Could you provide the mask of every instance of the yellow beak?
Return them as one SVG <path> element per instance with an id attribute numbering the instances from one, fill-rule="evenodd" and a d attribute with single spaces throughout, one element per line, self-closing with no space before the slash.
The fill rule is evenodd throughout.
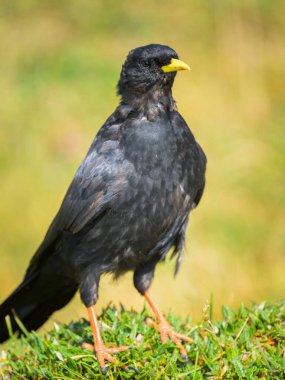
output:
<path id="1" fill-rule="evenodd" d="M 182 70 L 190 70 L 190 67 L 184 62 L 180 60 L 172 58 L 170 64 L 166 65 L 161 67 L 162 69 L 165 73 L 170 72 Z"/>

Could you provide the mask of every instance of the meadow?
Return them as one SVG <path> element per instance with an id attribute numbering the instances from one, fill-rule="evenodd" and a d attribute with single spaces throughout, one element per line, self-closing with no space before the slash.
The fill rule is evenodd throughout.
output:
<path id="1" fill-rule="evenodd" d="M 0 5 L 0 200 L 0 301 L 4 299 L 20 281 L 31 257 L 39 245 L 59 206 L 72 177 L 98 130 L 117 105 L 116 86 L 122 64 L 129 49 L 152 42 L 170 45 L 193 70 L 189 73 L 178 73 L 174 88 L 176 104 L 208 156 L 207 183 L 205 194 L 197 210 L 193 212 L 187 234 L 186 250 L 179 275 L 173 279 L 174 263 L 159 265 L 151 291 L 166 313 L 170 309 L 184 316 L 190 314 L 195 321 L 201 318 L 203 306 L 209 299 L 213 299 L 215 317 L 219 317 L 222 303 L 234 309 L 242 302 L 246 305 L 264 300 L 273 301 L 284 298 L 285 278 L 285 220 L 284 216 L 285 196 L 285 96 L 284 2 L 280 0 L 220 1 L 139 1 L 50 1 L 20 0 L 9 2 L 1 0 Z M 141 311 L 143 307 L 143 300 L 133 287 L 131 274 L 115 282 L 106 276 L 101 283 L 98 311 L 110 303 Z M 87 315 L 77 296 L 66 308 L 54 315 L 44 331 L 56 320 L 67 322 Z"/>
<path id="2" fill-rule="evenodd" d="M 190 316 L 183 320 L 170 313 L 168 319 L 176 329 L 188 335 L 194 341 L 185 345 L 188 356 L 187 364 L 183 361 L 172 342 L 168 341 L 165 345 L 161 344 L 159 334 L 145 321 L 149 316 L 148 310 L 144 309 L 139 313 L 109 307 L 104 310 L 100 318 L 104 339 L 109 346 L 115 343 L 131 345 L 129 350 L 118 354 L 116 364 L 108 366 L 108 372 L 104 374 L 100 369 L 98 362 L 94 357 L 94 352 L 82 349 L 78 342 L 92 342 L 92 335 L 89 322 L 84 319 L 64 325 L 55 323 L 53 329 L 44 336 L 40 336 L 35 332 L 24 335 L 19 339 L 11 338 L 9 350 L 0 352 L 0 380 L 7 380 L 48 380 L 99 379 L 174 380 L 179 379 L 204 380 L 238 380 L 277 380 L 284 379 L 285 357 L 284 341 L 285 301 L 273 304 L 266 302 L 247 308 L 241 303 L 236 312 L 223 305 L 222 320 L 213 322 L 210 303 L 204 310 L 203 319 L 194 324 Z"/>

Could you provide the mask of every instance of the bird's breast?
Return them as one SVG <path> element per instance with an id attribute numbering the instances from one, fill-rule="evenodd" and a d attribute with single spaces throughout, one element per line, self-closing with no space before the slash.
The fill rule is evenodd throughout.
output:
<path id="1" fill-rule="evenodd" d="M 124 126 L 121 144 L 126 159 L 134 165 L 136 171 L 142 175 L 147 174 L 151 178 L 158 179 L 170 173 L 172 167 L 177 156 L 177 142 L 170 122 L 166 117 L 157 119 L 154 121 L 149 121 L 144 117 L 142 117 L 138 120 L 129 122 Z"/>
<path id="2" fill-rule="evenodd" d="M 113 200 L 111 208 L 100 217 L 84 237 L 84 243 L 92 253 L 87 256 L 100 265 L 103 271 L 121 273 L 129 269 L 136 269 L 149 259 L 149 255 L 160 255 L 164 247 L 174 244 L 174 240 L 190 210 L 191 202 L 190 197 L 183 187 L 183 179 L 185 175 L 188 161 L 184 152 L 187 152 L 188 146 L 182 144 L 179 135 L 167 117 L 162 118 L 152 121 L 142 118 L 133 120 L 127 120 L 122 127 L 117 147 L 120 159 L 120 165 L 127 168 L 124 178 L 125 184 Z"/>

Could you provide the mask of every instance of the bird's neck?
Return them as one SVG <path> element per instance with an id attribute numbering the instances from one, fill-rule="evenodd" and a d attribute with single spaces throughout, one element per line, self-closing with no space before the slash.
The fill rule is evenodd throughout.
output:
<path id="1" fill-rule="evenodd" d="M 154 119 L 162 113 L 174 111 L 175 107 L 175 102 L 172 96 L 171 89 L 166 89 L 159 87 L 155 88 L 152 88 L 148 91 L 144 93 L 135 92 L 127 92 L 126 94 L 122 94 L 122 99 L 121 103 L 132 107 L 133 110 L 145 116 L 150 120 Z"/>

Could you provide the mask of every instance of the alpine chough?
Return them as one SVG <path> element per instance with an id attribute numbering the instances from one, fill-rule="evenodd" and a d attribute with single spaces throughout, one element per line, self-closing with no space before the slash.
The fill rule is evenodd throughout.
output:
<path id="1" fill-rule="evenodd" d="M 178 346 L 182 357 L 188 358 L 180 339 L 191 341 L 188 337 L 175 332 L 155 304 L 148 291 L 154 276 L 156 264 L 164 259 L 172 248 L 172 256 L 177 256 L 176 273 L 180 266 L 186 230 L 190 212 L 199 204 L 205 184 L 206 157 L 183 118 L 178 112 L 172 94 L 172 87 L 177 70 L 189 70 L 189 66 L 178 58 L 177 53 L 169 47 L 157 44 L 150 44 L 130 51 L 122 68 L 117 88 L 120 99 L 119 105 L 98 132 L 86 156 L 75 175 L 58 212 L 51 224 L 42 243 L 31 260 L 22 282 L 0 307 L 0 343 L 9 338 L 4 316 L 10 315 L 13 331 L 20 330 L 14 318 L 15 312 L 29 331 L 37 329 L 57 310 L 67 304 L 79 288 L 81 299 L 88 311 L 94 338 L 94 346 L 101 368 L 106 369 L 105 361 L 117 361 L 112 355 L 129 347 L 122 347 L 109 349 L 104 346 L 94 308 L 98 298 L 98 288 L 101 274 L 112 273 L 117 277 L 127 271 L 133 271 L 134 286 L 146 299 L 157 319 L 162 342 L 169 338 Z"/>

